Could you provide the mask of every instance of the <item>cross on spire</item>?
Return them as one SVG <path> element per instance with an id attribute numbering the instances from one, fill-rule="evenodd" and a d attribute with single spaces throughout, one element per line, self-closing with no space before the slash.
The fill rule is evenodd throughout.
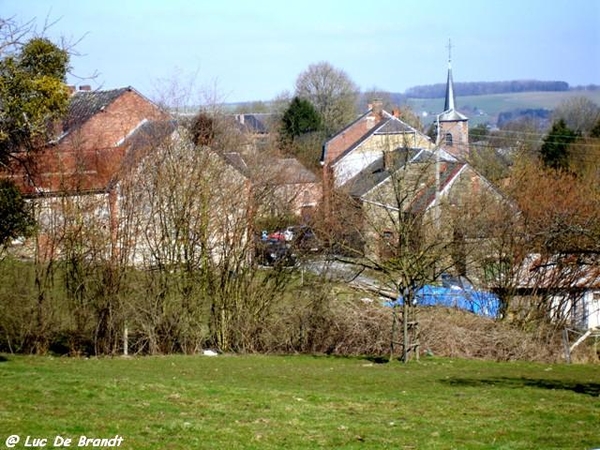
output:
<path id="1" fill-rule="evenodd" d="M 448 46 L 447 44 L 448 52 L 448 61 L 450 64 L 451 60 L 451 57 L 452 45 L 450 37 L 448 40 Z"/>

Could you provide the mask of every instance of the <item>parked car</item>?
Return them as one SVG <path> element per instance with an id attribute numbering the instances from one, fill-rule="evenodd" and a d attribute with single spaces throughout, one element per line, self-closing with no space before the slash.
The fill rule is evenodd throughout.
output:
<path id="1" fill-rule="evenodd" d="M 299 251 L 318 251 L 320 248 L 320 244 L 318 239 L 311 227 L 303 225 L 301 226 L 290 226 L 283 232 L 286 241 L 295 249 Z"/>
<path id="2" fill-rule="evenodd" d="M 292 266 L 296 264 L 296 256 L 292 250 L 291 246 L 283 240 L 277 239 L 269 239 L 263 240 L 259 240 L 256 245 L 256 254 L 258 263 L 263 265 L 270 266 L 280 265 L 287 266 Z"/>

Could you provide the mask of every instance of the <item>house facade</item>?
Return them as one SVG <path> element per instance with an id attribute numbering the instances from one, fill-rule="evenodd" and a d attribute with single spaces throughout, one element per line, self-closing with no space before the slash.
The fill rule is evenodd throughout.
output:
<path id="1" fill-rule="evenodd" d="M 395 246 L 401 240 L 417 234 L 424 238 L 428 230 L 437 230 L 435 234 L 449 242 L 453 240 L 457 231 L 457 223 L 468 215 L 461 213 L 470 209 L 470 203 L 476 199 L 479 204 L 503 201 L 501 194 L 481 175 L 468 164 L 441 150 L 435 151 L 424 149 L 399 149 L 395 151 L 381 156 L 344 185 L 345 190 L 362 212 L 361 233 L 364 237 L 364 254 L 374 260 L 384 259 L 389 253 L 387 246 Z"/>
<path id="2" fill-rule="evenodd" d="M 391 113 L 382 109 L 381 101 L 374 101 L 369 107 L 368 111 L 324 143 L 321 159 L 321 163 L 323 167 L 323 180 L 333 187 L 338 187 L 342 185 L 386 152 L 399 148 L 433 148 L 433 143 L 430 138 L 401 120 L 397 111 Z"/>
<path id="3" fill-rule="evenodd" d="M 19 162 L 4 175 L 12 179 L 24 195 L 34 198 L 41 195 L 65 195 L 86 192 L 107 192 L 110 181 L 118 171 L 125 157 L 126 151 L 126 140 L 148 121 L 168 120 L 168 114 L 131 87 L 103 91 L 78 90 L 72 95 L 67 116 L 57 129 L 56 138 L 45 148 L 30 155 L 15 155 L 15 161 Z"/>
<path id="4" fill-rule="evenodd" d="M 507 288 L 516 299 L 517 310 L 508 312 L 514 314 L 526 314 L 536 310 L 536 306 L 542 303 L 549 305 L 546 309 L 549 314 L 549 318 L 555 322 L 562 323 L 579 330 L 600 329 L 600 262 L 595 255 L 568 254 L 556 255 L 528 254 L 515 269 Z"/>

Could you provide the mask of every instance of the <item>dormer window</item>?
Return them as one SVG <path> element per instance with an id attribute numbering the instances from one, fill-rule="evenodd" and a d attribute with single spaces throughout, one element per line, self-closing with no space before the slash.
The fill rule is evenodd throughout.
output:
<path id="1" fill-rule="evenodd" d="M 448 146 L 452 146 L 453 144 L 453 137 L 451 133 L 446 133 L 445 138 L 445 144 Z"/>

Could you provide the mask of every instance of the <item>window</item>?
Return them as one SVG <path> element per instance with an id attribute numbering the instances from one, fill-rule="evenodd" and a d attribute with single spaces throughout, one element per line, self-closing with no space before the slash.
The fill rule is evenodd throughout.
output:
<path id="1" fill-rule="evenodd" d="M 451 133 L 446 133 L 445 138 L 445 142 L 447 146 L 452 146 L 453 144 L 453 138 Z"/>

